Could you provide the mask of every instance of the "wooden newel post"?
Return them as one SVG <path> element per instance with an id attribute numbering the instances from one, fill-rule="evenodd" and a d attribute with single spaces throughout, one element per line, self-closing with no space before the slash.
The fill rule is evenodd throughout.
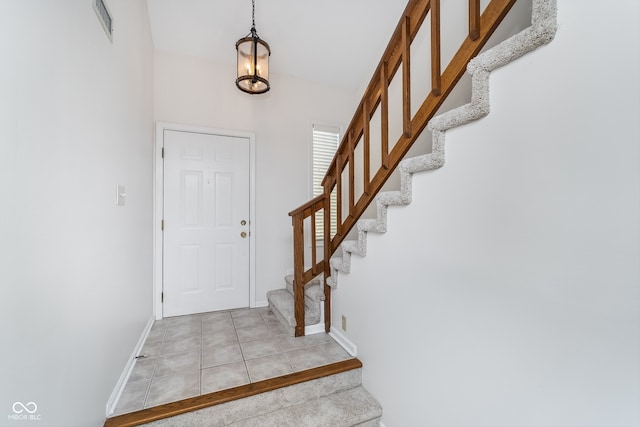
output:
<path id="1" fill-rule="evenodd" d="M 295 333 L 296 337 L 305 335 L 305 314 L 304 289 L 300 289 L 300 284 L 303 284 L 304 264 L 304 239 L 303 218 L 303 214 L 297 214 L 293 217 L 294 265 L 294 282 L 293 286 L 294 296 L 294 313 L 296 322 Z"/>

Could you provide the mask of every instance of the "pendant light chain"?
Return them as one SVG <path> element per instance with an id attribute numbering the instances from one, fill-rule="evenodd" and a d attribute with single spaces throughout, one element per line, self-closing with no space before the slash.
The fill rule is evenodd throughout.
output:
<path id="1" fill-rule="evenodd" d="M 256 29 L 255 28 L 255 0 L 252 0 L 252 28 Z"/>

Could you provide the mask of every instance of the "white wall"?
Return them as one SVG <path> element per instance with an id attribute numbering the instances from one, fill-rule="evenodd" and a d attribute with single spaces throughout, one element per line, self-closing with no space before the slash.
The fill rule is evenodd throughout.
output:
<path id="1" fill-rule="evenodd" d="M 353 94 L 346 91 L 281 76 L 271 71 L 271 91 L 261 95 L 248 95 L 235 87 L 235 67 L 222 66 L 200 59 L 163 52 L 156 52 L 154 58 L 155 119 L 160 121 L 256 132 L 256 213 L 255 235 L 256 247 L 256 299 L 258 305 L 267 305 L 266 291 L 284 287 L 284 274 L 293 266 L 291 217 L 287 213 L 310 199 L 310 159 L 311 125 L 314 121 L 327 124 L 346 124 L 353 111 Z M 232 45 L 228 54 L 236 55 Z"/>
<path id="2" fill-rule="evenodd" d="M 639 163 L 640 115 L 638 2 L 627 0 L 607 3 L 605 20 L 598 2 L 559 0 L 559 33 L 551 44 L 491 74 L 491 113 L 487 118 L 447 133 L 446 165 L 440 170 L 415 176 L 413 205 L 389 210 L 389 231 L 384 235 L 369 235 L 367 258 L 353 257 L 351 275 L 342 275 L 333 297 L 333 325 L 340 326 L 340 315 L 347 316 L 347 335 L 358 347 L 358 355 L 364 363 L 363 383 L 383 405 L 385 426 L 640 426 L 640 228 L 640 168 Z"/>
<path id="3" fill-rule="evenodd" d="M 152 316 L 151 300 L 152 136 L 152 48 L 145 0 L 108 0 L 115 22 L 114 44 L 109 43 L 89 1 L 73 0 L 42 1 L 3 0 L 0 18 L 0 172 L 0 343 L 0 425 L 77 426 L 98 426 L 104 422 L 105 405 L 145 325 Z M 10 421 L 13 402 L 36 402 L 40 422 Z M 126 185 L 126 206 L 115 205 L 115 184 Z"/>

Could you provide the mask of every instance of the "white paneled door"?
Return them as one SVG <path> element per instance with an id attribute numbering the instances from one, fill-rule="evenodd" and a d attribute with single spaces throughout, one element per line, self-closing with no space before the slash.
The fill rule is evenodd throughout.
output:
<path id="1" fill-rule="evenodd" d="M 250 247 L 249 239 L 250 161 L 250 144 L 247 138 L 191 132 L 164 130 L 164 206 L 163 313 L 165 317 L 244 307 L 249 307 Z"/>

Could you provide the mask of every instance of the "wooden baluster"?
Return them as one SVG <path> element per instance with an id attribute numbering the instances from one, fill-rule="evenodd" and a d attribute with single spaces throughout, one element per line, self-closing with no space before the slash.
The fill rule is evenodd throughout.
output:
<path id="1" fill-rule="evenodd" d="M 349 192 L 349 212 L 348 216 L 352 219 L 354 215 L 355 199 L 355 187 L 354 183 L 355 179 L 355 166 L 354 157 L 355 143 L 353 133 L 351 133 L 349 139 L 348 151 L 349 172 L 348 176 Z"/>
<path id="2" fill-rule="evenodd" d="M 316 226 L 316 215 L 315 204 L 312 208 L 311 219 L 311 250 L 312 261 L 311 268 L 315 275 L 316 272 L 317 261 Z"/>
<path id="3" fill-rule="evenodd" d="M 480 35 L 480 0 L 469 0 L 469 38 L 472 40 L 477 40 Z"/>
<path id="4" fill-rule="evenodd" d="M 438 96 L 441 94 L 441 46 L 440 33 L 441 35 L 440 26 L 440 0 L 431 0 L 431 65 L 432 91 L 433 95 Z"/>
<path id="5" fill-rule="evenodd" d="M 294 313 L 296 321 L 295 334 L 296 337 L 305 335 L 305 315 L 304 292 L 304 288 L 300 289 L 300 284 L 303 284 L 304 264 L 304 235 L 303 214 L 297 214 L 293 217 L 294 239 L 294 283 L 293 287 L 294 293 Z"/>
<path id="6" fill-rule="evenodd" d="M 363 182 L 364 194 L 369 197 L 370 175 L 370 123 L 369 104 L 366 99 L 363 104 L 363 144 L 364 142 L 363 151 L 363 159 L 364 165 L 363 167 L 364 171 Z"/>
<path id="7" fill-rule="evenodd" d="M 337 234 L 342 236 L 342 168 L 343 162 L 342 155 L 338 153 L 336 157 L 336 181 L 337 195 L 336 193 L 337 203 L 336 219 L 337 227 Z"/>
<path id="8" fill-rule="evenodd" d="M 410 30 L 410 17 L 405 15 L 402 30 L 402 65 L 403 73 L 402 77 L 403 89 L 403 133 L 405 137 L 410 138 L 412 133 L 411 126 L 411 99 L 410 94 L 411 90 L 410 85 L 410 47 L 411 43 Z"/>
<path id="9" fill-rule="evenodd" d="M 382 161 L 381 162 L 383 168 L 388 170 L 389 166 L 389 123 L 388 100 L 388 64 L 385 60 L 382 64 L 380 76 L 381 96 L 381 157 Z"/>

